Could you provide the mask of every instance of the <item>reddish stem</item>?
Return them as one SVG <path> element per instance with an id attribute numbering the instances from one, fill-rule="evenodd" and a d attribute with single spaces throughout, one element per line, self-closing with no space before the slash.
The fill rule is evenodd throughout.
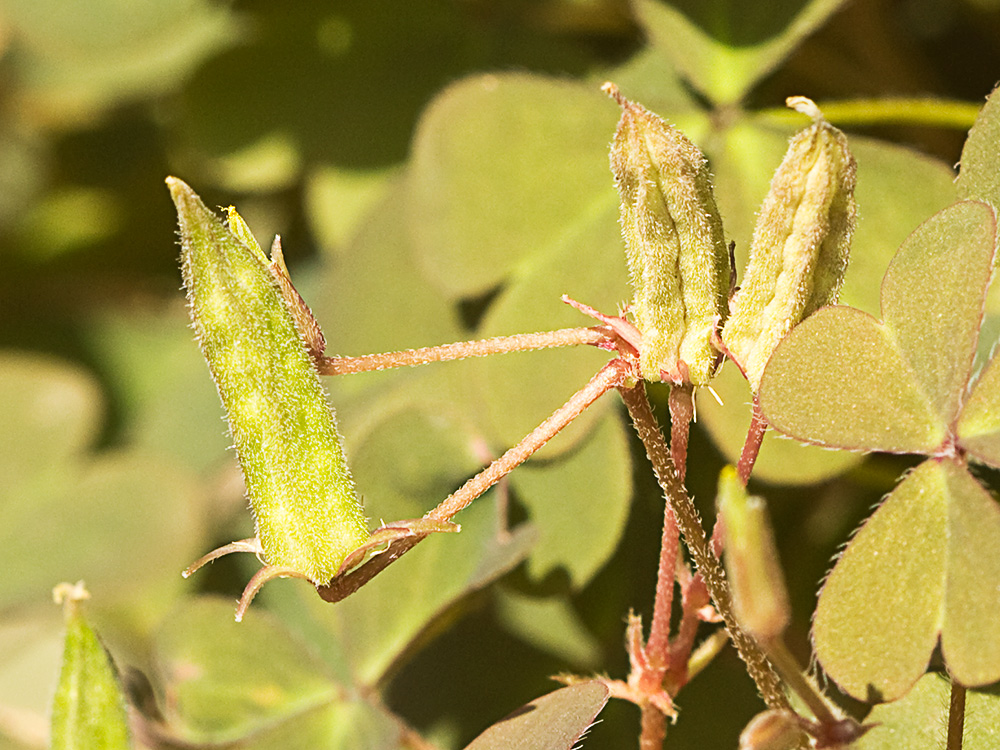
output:
<path id="1" fill-rule="evenodd" d="M 730 634 L 732 640 L 768 706 L 772 708 L 789 708 L 789 703 L 782 690 L 780 680 L 754 640 L 740 628 L 734 612 L 731 595 L 721 564 L 711 549 L 697 511 L 682 484 L 678 482 L 668 447 L 645 394 L 644 384 L 640 382 L 632 387 L 619 388 L 628 409 L 638 436 L 643 443 L 660 485 L 674 509 L 680 529 L 693 559 Z"/>
<path id="2" fill-rule="evenodd" d="M 738 476 L 742 483 L 746 486 L 760 450 L 767 427 L 767 421 L 761 409 L 759 400 L 756 393 L 753 398 L 753 409 L 748 432 L 737 467 Z"/>
<path id="3" fill-rule="evenodd" d="M 468 342 L 459 342 L 437 346 L 354 357 L 321 357 L 316 360 L 317 369 L 320 375 L 350 374 L 475 357 L 481 357 L 504 353 L 588 344 L 593 345 L 611 342 L 615 337 L 607 330 L 599 327 L 591 328 L 578 327 L 546 332 L 505 336 Z"/>
<path id="4" fill-rule="evenodd" d="M 509 473 L 577 417 L 585 409 L 609 390 L 622 385 L 629 371 L 628 365 L 619 358 L 606 364 L 585 386 L 578 391 L 562 406 L 523 439 L 423 517 L 434 520 L 448 520 Z M 355 569 L 334 579 L 326 586 L 316 586 L 321 598 L 329 602 L 337 602 L 359 589 L 385 568 L 419 543 L 427 535 L 417 535 L 392 542 L 385 551 L 371 558 Z"/>
<path id="5" fill-rule="evenodd" d="M 647 657 L 651 666 L 665 672 L 671 665 L 670 627 L 679 541 L 679 533 L 676 519 L 671 503 L 665 502 L 661 546 L 650 634 L 646 646 Z"/>
<path id="6" fill-rule="evenodd" d="M 952 679 L 949 708 L 947 743 L 946 750 L 962 750 L 963 742 L 966 693 L 966 688 Z"/>
<path id="7" fill-rule="evenodd" d="M 694 417 L 694 407 L 691 384 L 671 386 L 668 400 L 668 404 L 671 420 L 671 439 L 670 446 L 672 459 L 679 482 L 684 483 L 686 475 L 686 466 L 690 429 L 690 425 Z"/>
<path id="8" fill-rule="evenodd" d="M 437 520 L 449 520 L 511 471 L 523 462 L 576 418 L 607 391 L 622 384 L 628 371 L 628 365 L 619 358 L 609 362 L 582 388 L 524 438 L 428 513 L 425 517 Z"/>
<path id="9" fill-rule="evenodd" d="M 639 742 L 639 750 L 661 750 L 665 739 L 666 731 L 666 717 L 662 711 L 651 703 L 645 703 L 640 706 L 641 714 L 641 730 Z"/>

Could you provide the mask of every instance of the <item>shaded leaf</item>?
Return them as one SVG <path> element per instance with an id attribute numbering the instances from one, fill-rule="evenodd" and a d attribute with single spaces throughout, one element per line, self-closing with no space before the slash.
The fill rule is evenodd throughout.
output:
<path id="1" fill-rule="evenodd" d="M 305 646 L 259 608 L 252 609 L 241 624 L 233 621 L 231 601 L 203 598 L 187 602 L 165 619 L 154 639 L 153 658 L 167 698 L 164 707 L 165 717 L 174 734 L 184 740 L 197 743 L 233 741 L 299 718 L 318 707 L 337 702 L 343 693 L 323 663 Z"/>
<path id="2" fill-rule="evenodd" d="M 977 458 L 995 467 L 1000 468 L 1000 357 L 994 356 L 981 373 L 963 407 L 956 430 L 960 445 Z"/>
<path id="3" fill-rule="evenodd" d="M 533 701 L 492 726 L 464 749 L 466 750 L 570 750 L 587 730 L 608 700 L 608 689 L 600 682 L 586 682 L 560 689 Z"/>
<path id="4" fill-rule="evenodd" d="M 946 665 L 957 680 L 967 685 L 981 685 L 1000 679 L 1000 624 L 994 615 L 1000 605 L 1000 563 L 995 552 L 1000 544 L 1000 508 L 962 465 L 950 460 L 930 460 L 920 465 L 898 486 L 860 530 L 843 553 L 821 591 L 813 628 L 816 652 L 824 669 L 845 691 L 862 700 L 892 700 L 905 694 L 924 672 L 940 635 Z"/>
<path id="5" fill-rule="evenodd" d="M 38 2 L 6 1 L 1 14 L 14 31 L 18 66 L 31 104 L 49 120 L 88 118 L 108 106 L 128 98 L 161 93 L 179 84 L 203 58 L 235 41 L 235 27 L 228 8 L 200 0 L 146 0 L 130 3 L 125 13 L 117 0 L 99 0 L 83 6 L 68 7 L 56 0 Z"/>
<path id="6" fill-rule="evenodd" d="M 131 747 L 127 725 L 124 696 L 114 667 L 107 653 L 83 615 L 79 601 L 73 597 L 87 597 L 81 585 L 60 584 L 68 590 L 65 648 L 62 667 L 52 709 L 52 750 L 75 750 L 79 748 L 101 748 L 105 750 L 126 750 Z"/>
<path id="7" fill-rule="evenodd" d="M 762 78 L 778 65 L 802 40 L 816 29 L 843 4 L 843 0 L 787 0 L 778 4 L 747 5 L 738 3 L 706 4 L 691 0 L 641 0 L 636 5 L 637 13 L 655 48 L 670 59 L 675 67 L 701 92 L 720 105 L 736 103 Z"/>
<path id="8" fill-rule="evenodd" d="M 490 492 L 455 517 L 462 532 L 427 538 L 356 593 L 333 606 L 302 586 L 272 584 L 261 594 L 284 614 L 290 626 L 305 631 L 309 640 L 321 645 L 324 658 L 338 673 L 367 686 L 377 683 L 416 646 L 420 636 L 443 612 L 469 594 L 484 587 L 522 560 L 537 537 L 526 525 L 505 536 L 498 535 L 501 520 Z M 347 442 L 359 487 L 374 518 L 390 519 L 419 517 L 444 497 L 479 466 L 471 460 L 466 437 L 443 415 L 408 407 L 382 413 L 376 423 L 363 426 L 354 439 L 349 430 Z M 345 429 L 356 429 L 345 419 Z"/>
<path id="9" fill-rule="evenodd" d="M 887 271 L 882 288 L 883 324 L 850 307 L 825 308 L 794 329 L 775 350 L 762 380 L 759 399 L 772 426 L 799 439 L 845 448 L 905 452 L 933 452 L 942 443 L 953 421 L 971 371 L 995 247 L 995 227 L 992 211 L 982 203 L 964 202 L 942 211 L 923 224 L 902 246 Z"/>
<path id="10" fill-rule="evenodd" d="M 516 591 L 500 588 L 496 597 L 499 618 L 506 629 L 534 647 L 552 654 L 566 661 L 577 669 L 597 669 L 601 658 L 601 647 L 594 635 L 589 632 L 567 598 L 548 597 L 542 598 L 524 595 Z"/>
<path id="11" fill-rule="evenodd" d="M 16 354 L 0 357 L 0 393 L 13 408 L 4 411 L 4 436 L 9 442 L 2 453 L 9 469 L 0 472 L 0 564 L 9 573 L 0 594 L 0 606 L 10 606 L 46 596 L 53 581 L 84 577 L 90 590 L 106 602 L 141 593 L 145 601 L 155 600 L 154 592 L 174 591 L 182 584 L 176 573 L 189 561 L 200 541 L 201 531 L 195 508 L 204 498 L 194 478 L 170 462 L 142 452 L 123 449 L 89 455 L 85 445 L 94 439 L 101 407 L 96 384 L 76 367 L 66 366 L 50 358 Z M 39 523 L 38 518 L 59 518 L 60 523 Z"/>
<path id="12" fill-rule="evenodd" d="M 527 572 L 532 578 L 541 579 L 560 566 L 566 570 L 573 588 L 583 588 L 611 556 L 618 544 L 627 519 L 632 493 L 630 450 L 624 426 L 617 413 L 609 413 L 601 420 L 590 435 L 571 453 L 551 462 L 530 462 L 511 474 L 510 481 L 518 500 L 527 508 L 529 516 L 539 535 L 539 542 L 528 558 Z"/>

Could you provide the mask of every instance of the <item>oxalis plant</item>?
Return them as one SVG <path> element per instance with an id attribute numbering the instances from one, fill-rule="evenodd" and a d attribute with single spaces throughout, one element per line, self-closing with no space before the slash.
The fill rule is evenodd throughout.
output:
<path id="1" fill-rule="evenodd" d="M 563 299 L 597 324 L 361 357 L 328 356 L 322 331 L 289 277 L 278 239 L 266 255 L 234 208 L 224 224 L 183 181 L 167 179 L 180 221 L 183 274 L 196 335 L 222 398 L 253 513 L 256 534 L 208 553 L 184 574 L 233 551 L 253 552 L 262 562 L 236 607 L 237 626 L 219 619 L 217 628 L 256 628 L 264 638 L 271 627 L 250 605 L 268 579 L 299 578 L 313 585 L 324 607 L 344 607 L 385 580 L 377 575 L 439 542 L 461 544 L 463 512 L 610 390 L 619 392 L 666 500 L 651 622 L 629 614 L 625 644 L 631 668 L 623 679 L 561 675 L 567 685 L 486 730 L 469 748 L 572 747 L 612 696 L 640 708 L 639 747 L 660 748 L 677 713 L 675 696 L 730 642 L 767 705 L 740 737 L 742 748 L 896 747 L 891 702 L 859 722 L 830 700 L 784 645 L 791 613 L 763 499 L 746 491 L 767 430 L 835 449 L 923 456 L 853 536 L 823 584 L 813 624 L 813 643 L 821 670 L 849 695 L 868 702 L 908 701 L 909 721 L 946 685 L 951 697 L 944 748 L 961 748 L 966 705 L 996 712 L 988 692 L 965 692 L 1000 681 L 1000 509 L 969 465 L 1000 468 L 1000 372 L 994 358 L 977 359 L 996 250 L 996 205 L 1000 196 L 998 100 L 988 101 L 963 151 L 957 202 L 927 218 L 899 248 L 881 283 L 882 320 L 837 302 L 856 221 L 856 164 L 846 138 L 808 98 L 792 97 L 788 104 L 811 121 L 792 139 L 758 215 L 746 268 L 737 273 L 705 157 L 692 141 L 609 83 L 605 87 L 622 111 L 610 153 L 633 297 L 626 309 L 601 312 L 568 297 Z M 609 362 L 535 430 L 419 518 L 368 520 L 319 378 L 480 356 L 566 346 L 595 346 L 608 352 Z M 71 627 L 56 713 L 58 737 L 96 737 L 89 746 L 128 747 L 122 704 L 107 657 L 80 614 L 86 590 L 68 585 L 59 588 Z M 685 484 L 690 424 L 726 360 L 745 377 L 753 397 L 753 417 L 738 461 L 718 478 L 718 523 L 707 534 Z M 335 725 L 343 742 L 372 733 L 381 705 L 355 697 L 341 704 Z M 669 440 L 647 398 L 646 383 L 668 384 Z M 518 529 L 497 532 L 498 571 L 517 563 Z M 162 742 L 198 743 L 150 723 L 145 730 Z M 324 746 L 315 726 L 303 722 L 295 742 Z M 395 727 L 405 747 L 429 747 L 413 730 Z M 287 646 L 286 670 L 311 656 Z M 294 746 L 287 735 L 271 737 L 271 746 Z"/>
<path id="2" fill-rule="evenodd" d="M 321 329 L 289 279 L 277 239 L 268 259 L 233 208 L 223 226 L 183 181 L 167 180 L 180 217 L 184 277 L 196 332 L 225 405 L 255 518 L 256 536 L 210 552 L 185 573 L 231 551 L 253 551 L 265 564 L 250 581 L 235 613 L 240 620 L 263 583 L 274 577 L 305 578 L 328 603 L 344 600 L 431 534 L 459 531 L 455 516 L 612 389 L 620 393 L 666 498 L 658 579 L 650 629 L 632 615 L 625 641 L 632 669 L 626 680 L 602 679 L 577 697 L 578 738 L 607 694 L 634 702 L 641 710 L 640 747 L 662 747 L 677 692 L 730 639 L 769 709 L 748 726 L 741 742 L 749 747 L 846 747 L 872 727 L 858 723 L 823 696 L 782 645 L 790 614 L 762 502 L 745 491 L 764 432 L 769 426 L 800 440 L 849 449 L 927 454 L 848 545 L 824 586 L 813 628 L 817 655 L 826 672 L 846 691 L 866 700 L 898 699 L 923 675 L 938 643 L 953 689 L 948 746 L 961 742 L 962 692 L 1000 679 L 999 511 L 987 492 L 968 471 L 968 459 L 997 464 L 996 369 L 990 363 L 971 387 L 973 361 L 997 244 L 994 212 L 982 193 L 993 163 L 982 157 L 962 163 L 965 199 L 928 219 L 901 247 L 882 284 L 883 322 L 836 303 L 855 223 L 856 165 L 843 136 L 807 98 L 788 100 L 813 123 L 793 138 L 759 214 L 747 265 L 739 287 L 704 155 L 682 134 L 607 83 L 605 88 L 623 109 L 610 154 L 634 299 L 627 309 L 610 315 L 565 298 L 599 325 L 362 357 L 327 357 Z M 571 344 L 599 346 L 614 356 L 593 378 L 530 434 L 419 519 L 389 521 L 369 529 L 318 377 Z M 754 416 L 738 466 L 720 478 L 720 520 L 710 541 L 683 483 L 695 390 L 707 391 L 724 358 L 738 365 L 754 393 Z M 668 443 L 645 396 L 645 381 L 670 383 L 670 438 Z M 695 648 L 701 622 L 723 623 Z M 479 741 L 509 743 L 500 724 Z M 673 626 L 674 591 L 680 585 L 680 620 Z M 563 676 L 572 685 L 593 685 L 578 677 Z M 682 537 L 694 569 L 680 556 Z"/>

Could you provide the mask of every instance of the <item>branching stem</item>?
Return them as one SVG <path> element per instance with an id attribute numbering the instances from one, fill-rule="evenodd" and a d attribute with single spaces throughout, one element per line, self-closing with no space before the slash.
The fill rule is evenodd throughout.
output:
<path id="1" fill-rule="evenodd" d="M 736 619 L 729 590 L 721 564 L 711 550 L 697 510 L 676 475 L 668 447 L 646 397 L 644 386 L 641 382 L 634 386 L 620 389 L 638 435 L 643 443 L 660 485 L 673 508 L 678 524 L 697 567 L 704 577 L 705 583 L 739 653 L 765 701 L 770 708 L 790 709 L 789 703 L 782 690 L 779 678 L 754 640 L 741 629 Z"/>

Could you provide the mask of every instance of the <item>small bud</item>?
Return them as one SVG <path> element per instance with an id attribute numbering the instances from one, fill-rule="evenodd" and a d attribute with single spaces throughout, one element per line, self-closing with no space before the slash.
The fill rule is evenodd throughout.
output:
<path id="1" fill-rule="evenodd" d="M 763 498 L 746 495 L 746 490 L 732 467 L 726 467 L 720 475 L 718 504 L 725 531 L 725 556 L 726 568 L 733 594 L 733 601 L 738 619 L 745 629 L 761 643 L 779 637 L 787 626 L 790 618 L 787 594 Z"/>
<path id="2" fill-rule="evenodd" d="M 66 630 L 61 671 L 52 705 L 51 718 L 51 740 L 49 746 L 52 750 L 71 750 L 81 748 L 100 748 L 108 750 L 126 750 L 132 746 L 129 736 L 125 700 L 116 669 L 103 645 L 85 617 L 81 603 L 90 596 L 81 582 L 76 584 L 60 583 L 53 591 L 54 600 L 64 607 Z"/>
<path id="3" fill-rule="evenodd" d="M 707 161 L 692 141 L 641 106 L 628 100 L 609 82 L 602 87 L 623 109 L 611 149 L 611 166 L 621 200 L 620 219 L 634 298 L 631 311 L 642 337 L 640 364 L 643 377 L 651 381 L 667 380 L 673 383 L 707 384 L 716 370 L 719 356 L 712 342 L 716 327 L 725 316 L 730 279 L 729 255 L 724 239 L 721 219 L 714 198 Z"/>
<path id="4" fill-rule="evenodd" d="M 731 304 L 731 314 L 721 334 L 729 355 L 742 369 L 756 393 L 764 367 L 781 338 L 795 325 L 820 307 L 836 302 L 847 266 L 850 241 L 855 226 L 856 208 L 854 200 L 856 166 L 843 133 L 826 122 L 814 102 L 804 97 L 789 97 L 788 105 L 814 118 L 813 124 L 792 138 L 786 155 L 774 176 L 757 221 L 745 277 Z"/>
<path id="5" fill-rule="evenodd" d="M 793 750 L 801 746 L 805 737 L 800 725 L 799 719 L 793 712 L 783 709 L 771 709 L 758 714 L 753 718 L 740 735 L 739 750 Z"/>
<path id="6" fill-rule="evenodd" d="M 240 216 L 231 209 L 227 229 L 186 184 L 175 178 L 167 179 L 177 209 L 182 241 L 182 271 L 196 333 L 225 407 L 255 519 L 260 547 L 267 564 L 302 576 L 317 584 L 325 584 L 337 573 L 345 557 L 369 539 L 366 520 L 343 455 L 336 425 L 310 354 L 296 325 L 302 323 L 280 279 L 287 276 L 279 249 L 269 263 Z"/>

